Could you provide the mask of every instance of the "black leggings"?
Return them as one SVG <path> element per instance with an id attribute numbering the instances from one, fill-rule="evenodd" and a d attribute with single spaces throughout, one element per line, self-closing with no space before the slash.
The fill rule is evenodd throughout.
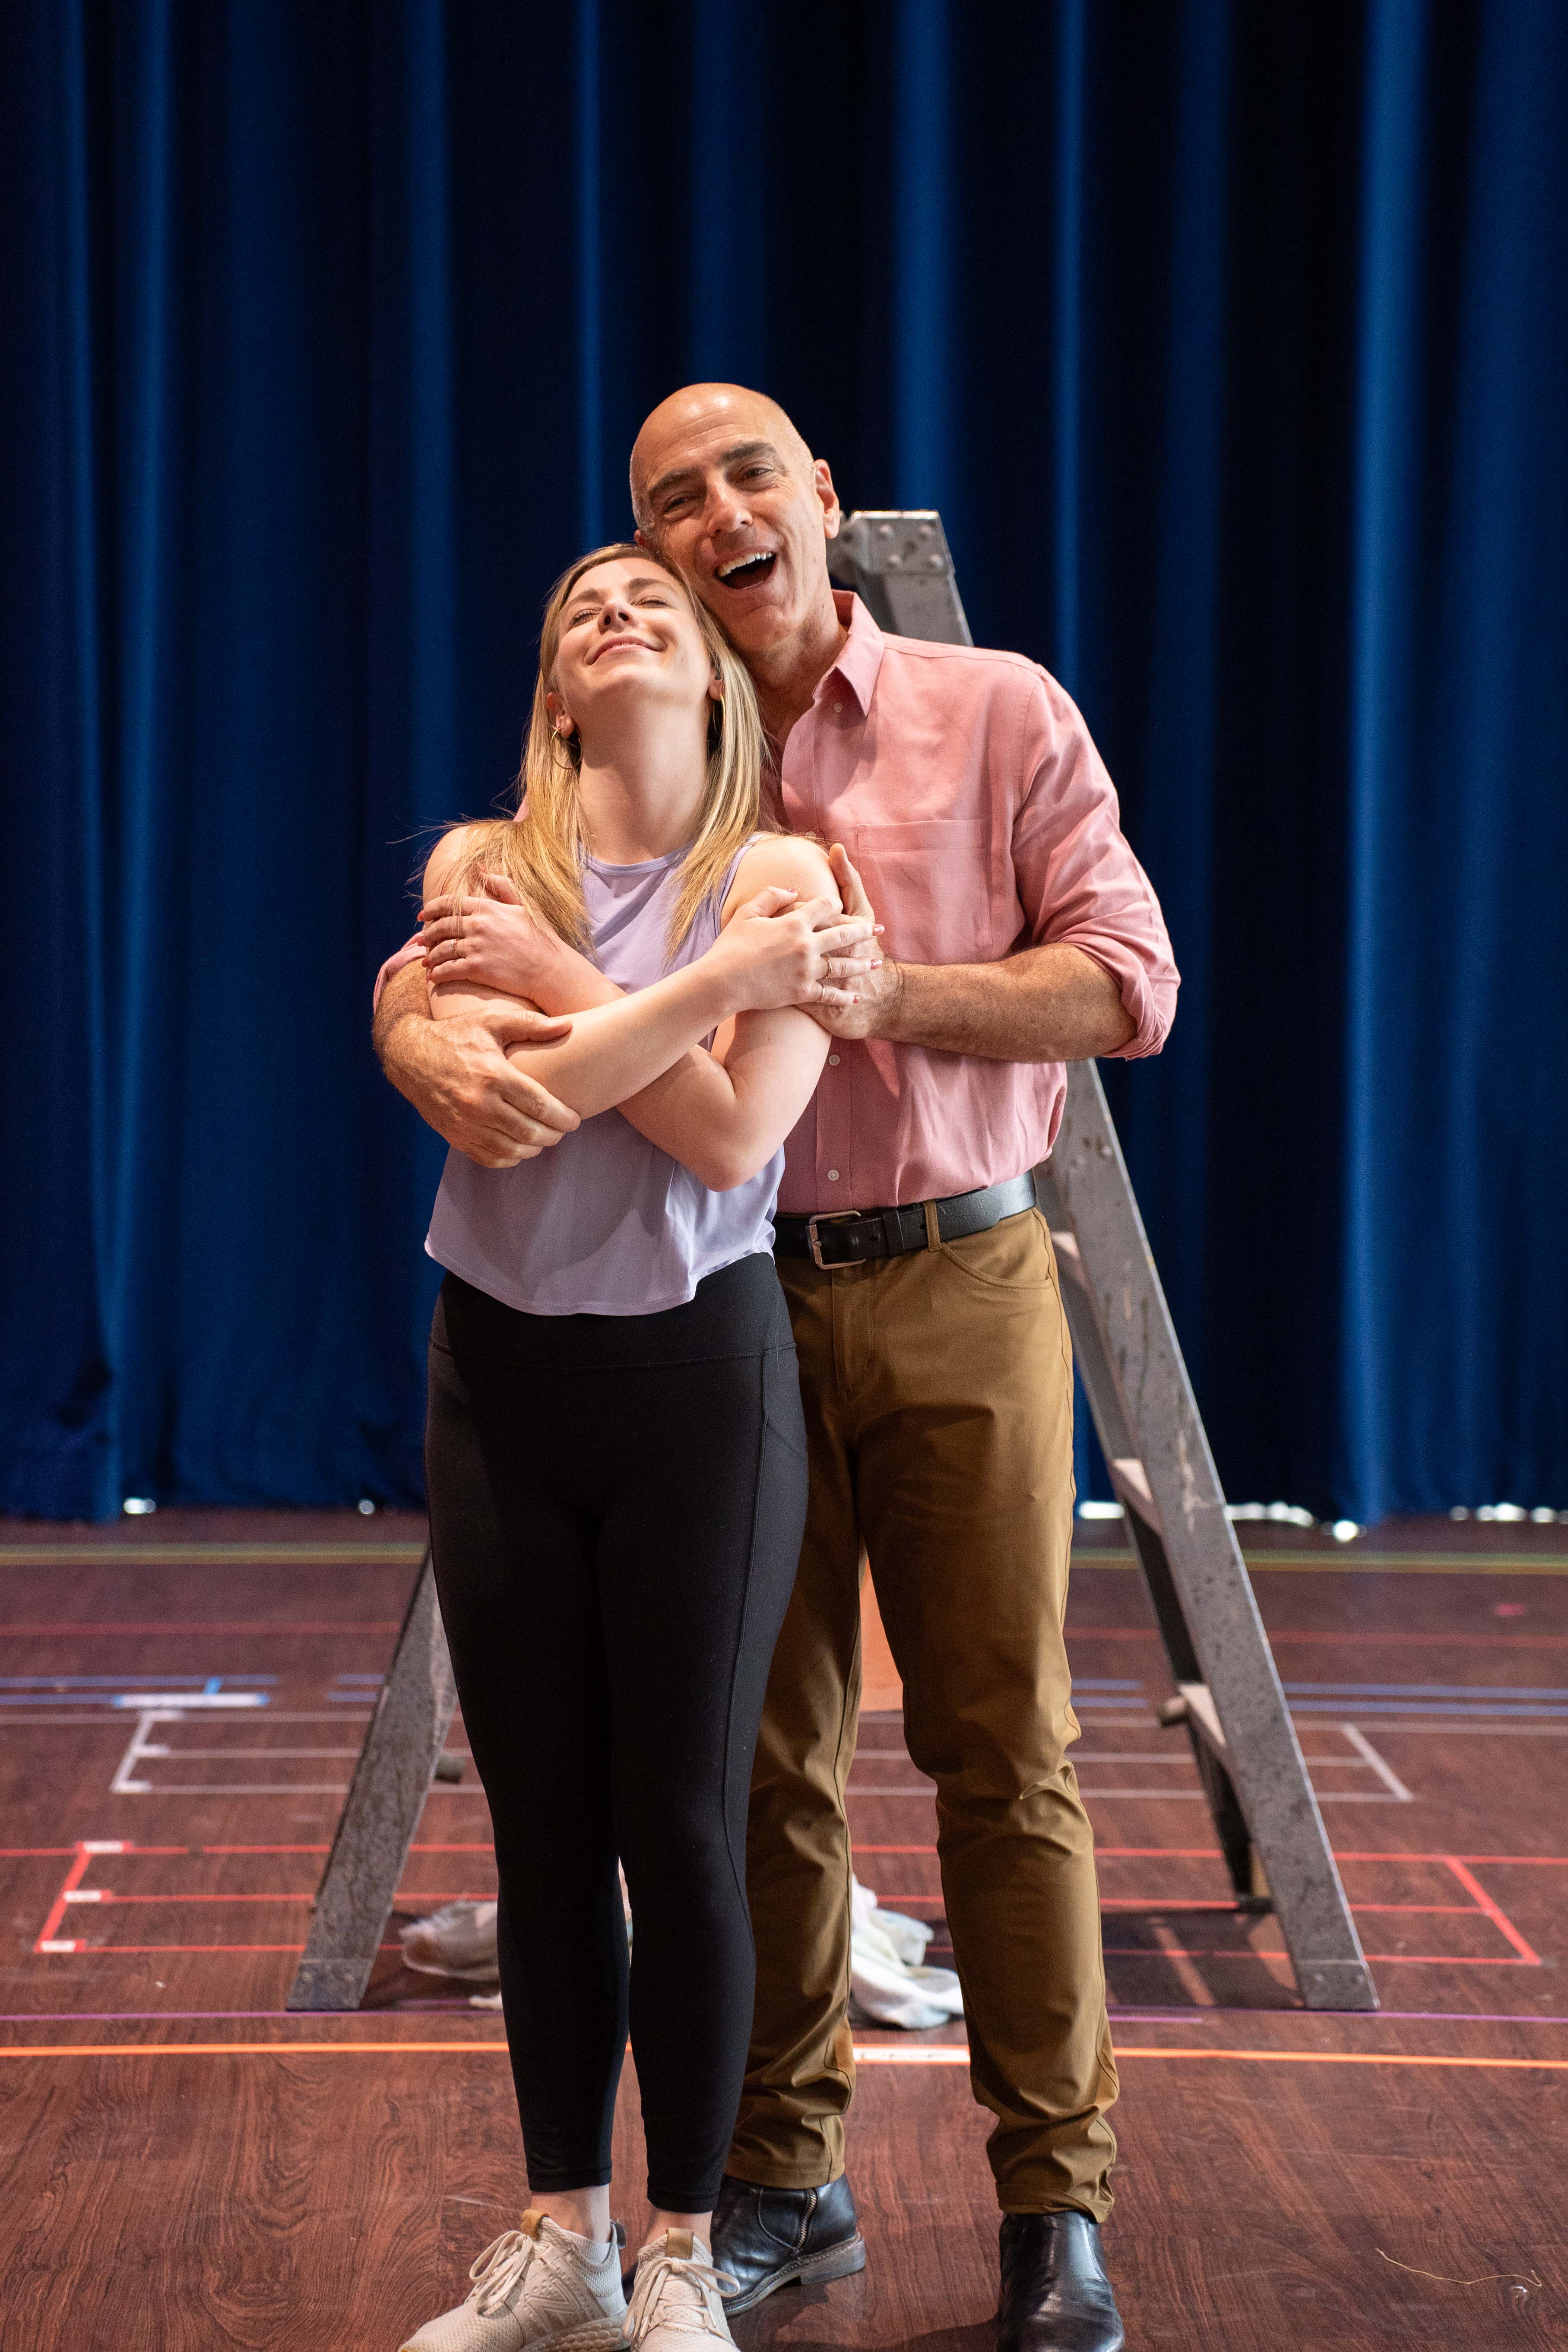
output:
<path id="1" fill-rule="evenodd" d="M 690 1303 L 650 1316 L 543 1318 L 516 1312 L 448 1274 L 431 1332 L 426 1465 L 434 1566 L 468 1733 L 491 1810 L 500 1882 L 500 1961 L 506 2024 L 532 2191 L 574 2189 L 609 2182 L 614 2107 L 630 2022 L 647 2139 L 650 2203 L 698 2213 L 714 2205 L 738 2106 L 752 2019 L 755 1964 L 743 1881 L 750 1770 L 769 1666 L 795 1574 L 806 1505 L 805 1439 L 787 1309 L 770 1258 L 754 1255 L 705 1278 Z M 636 1927 L 629 1971 L 616 1857 L 626 1871 Z"/>

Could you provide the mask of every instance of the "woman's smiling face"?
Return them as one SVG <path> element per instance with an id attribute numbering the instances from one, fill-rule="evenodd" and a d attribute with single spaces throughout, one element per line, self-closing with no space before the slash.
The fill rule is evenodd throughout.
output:
<path id="1" fill-rule="evenodd" d="M 559 730 L 595 733 L 596 717 L 612 720 L 631 697 L 688 710 L 705 721 L 706 703 L 717 690 L 711 660 L 686 592 L 659 564 L 644 557 L 616 557 L 584 571 L 563 605 L 548 708 Z"/>

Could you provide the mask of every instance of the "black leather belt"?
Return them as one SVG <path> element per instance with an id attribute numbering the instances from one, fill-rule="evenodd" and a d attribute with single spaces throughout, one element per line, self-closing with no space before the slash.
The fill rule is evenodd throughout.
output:
<path id="1" fill-rule="evenodd" d="M 820 1213 L 808 1217 L 779 1213 L 774 1218 L 776 1256 L 810 1260 L 824 1269 L 889 1257 L 929 1247 L 925 1202 L 859 1213 Z M 948 1242 L 983 1232 L 1037 1204 L 1035 1180 L 1031 1171 L 1017 1178 L 934 1202 L 939 1239 Z"/>

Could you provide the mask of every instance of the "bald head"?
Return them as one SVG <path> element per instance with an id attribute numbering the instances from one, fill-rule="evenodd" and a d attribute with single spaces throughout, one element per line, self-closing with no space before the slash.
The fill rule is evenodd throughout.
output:
<path id="1" fill-rule="evenodd" d="M 661 486 L 670 456 L 680 457 L 696 436 L 708 445 L 714 437 L 735 446 L 761 442 L 771 446 L 804 482 L 811 479 L 814 458 L 805 442 L 783 407 L 765 394 L 732 383 L 710 383 L 683 387 L 667 397 L 648 415 L 635 441 L 630 462 L 630 499 L 638 528 L 649 533 L 655 521 L 651 496 Z"/>

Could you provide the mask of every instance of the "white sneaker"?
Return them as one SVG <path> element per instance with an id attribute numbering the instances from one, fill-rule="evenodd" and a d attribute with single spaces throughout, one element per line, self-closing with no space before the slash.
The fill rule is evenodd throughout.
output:
<path id="1" fill-rule="evenodd" d="M 695 2336 L 730 2346 L 733 2344 L 723 2308 L 723 2290 L 737 2291 L 737 2282 L 727 2273 L 715 2269 L 708 2248 L 689 2231 L 672 2229 L 643 2249 L 638 2257 L 631 2299 L 621 2331 L 624 2340 L 637 2352 L 692 2352 L 688 2339 Z"/>
<path id="2" fill-rule="evenodd" d="M 598 2262 L 589 2258 L 583 2242 L 535 2209 L 523 2213 L 519 2229 L 501 2234 L 487 2247 L 471 2267 L 472 2290 L 460 2305 L 421 2326 L 404 2345 L 401 2352 L 611 2352 L 619 2343 L 626 2307 L 621 2282 L 619 2244 L 614 2240 Z"/>

